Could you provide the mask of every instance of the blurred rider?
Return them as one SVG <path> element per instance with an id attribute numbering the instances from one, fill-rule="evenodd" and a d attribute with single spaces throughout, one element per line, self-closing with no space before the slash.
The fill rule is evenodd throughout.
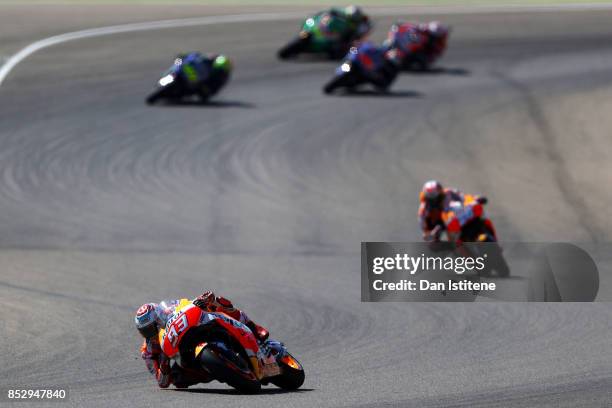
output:
<path id="1" fill-rule="evenodd" d="M 487 229 L 495 240 L 497 240 L 496 232 L 491 220 L 485 217 L 483 207 L 488 201 L 486 197 L 466 194 L 457 189 L 444 188 L 440 182 L 435 180 L 425 182 L 419 196 L 420 202 L 418 213 L 419 221 L 424 241 L 439 241 L 442 232 L 446 231 L 449 242 L 459 243 L 462 229 L 466 224 L 476 219 L 482 219 Z"/>
<path id="2" fill-rule="evenodd" d="M 344 8 L 340 11 L 348 21 L 350 25 L 353 39 L 359 39 L 363 37 L 368 34 L 372 27 L 369 17 L 364 13 L 360 7 L 353 5 L 351 5 Z"/>
<path id="3" fill-rule="evenodd" d="M 184 388 L 195 383 L 206 382 L 212 379 L 202 378 L 202 373 L 197 373 L 197 378 L 192 377 L 191 374 L 182 369 L 177 364 L 170 368 L 170 361 L 162 352 L 159 340 L 159 330 L 165 327 L 168 320 L 173 314 L 176 308 L 180 303 L 180 299 L 171 301 L 163 301 L 159 303 L 148 303 L 141 306 L 136 312 L 135 321 L 137 329 L 144 339 L 141 349 L 141 355 L 149 371 L 156 377 L 159 387 L 166 388 L 173 382 L 177 388 Z M 269 334 L 266 329 L 256 324 L 242 311 L 234 307 L 230 300 L 216 295 L 211 291 L 207 291 L 193 300 L 193 304 L 205 311 L 225 314 L 246 325 L 254 334 L 258 341 L 265 341 Z"/>
<path id="4" fill-rule="evenodd" d="M 420 203 L 418 211 L 419 222 L 423 235 L 424 241 L 438 241 L 445 228 L 443 217 L 444 212 L 449 208 L 451 201 L 458 201 L 463 202 L 463 193 L 458 190 L 444 188 L 440 182 L 435 180 L 425 182 L 419 196 Z"/>
<path id="5" fill-rule="evenodd" d="M 343 8 L 332 8 L 326 11 L 319 12 L 316 16 L 327 15 L 334 21 L 329 26 L 341 31 L 342 42 L 351 42 L 360 39 L 369 33 L 372 27 L 369 17 L 363 13 L 362 9 L 359 7 L 351 5 Z"/>
<path id="6" fill-rule="evenodd" d="M 197 52 L 194 52 L 178 57 L 177 61 L 181 63 L 182 71 L 188 83 L 191 87 L 197 91 L 201 98 L 206 99 L 214 95 L 226 84 L 230 77 L 232 70 L 232 64 L 229 58 L 224 55 L 204 55 Z"/>

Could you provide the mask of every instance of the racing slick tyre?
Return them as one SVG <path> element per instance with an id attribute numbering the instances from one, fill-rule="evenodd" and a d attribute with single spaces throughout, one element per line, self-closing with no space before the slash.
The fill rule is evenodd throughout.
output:
<path id="1" fill-rule="evenodd" d="M 421 53 L 417 53 L 403 59 L 401 63 L 401 70 L 404 71 L 423 73 L 429 71 L 431 67 L 431 65 L 427 57 Z"/>
<path id="2" fill-rule="evenodd" d="M 490 239 L 482 242 L 488 242 L 486 253 L 481 252 L 478 246 L 472 248 L 471 250 L 475 256 L 486 256 L 487 258 L 486 267 L 478 275 L 482 277 L 490 277 L 496 275 L 501 278 L 510 277 L 510 269 L 503 255 L 503 252 L 497 241 Z M 465 243 L 466 247 L 470 245 L 470 243 Z"/>
<path id="3" fill-rule="evenodd" d="M 270 382 L 280 388 L 287 390 L 295 390 L 302 386 L 306 377 L 302 366 L 291 355 L 287 353 L 288 359 L 281 359 L 278 363 L 281 369 L 282 374 L 271 379 Z"/>
<path id="4" fill-rule="evenodd" d="M 336 89 L 344 87 L 349 88 L 354 87 L 357 83 L 354 72 L 349 72 L 349 73 L 342 75 L 334 77 L 331 81 L 324 86 L 323 90 L 325 94 L 329 94 L 333 93 Z"/>
<path id="5" fill-rule="evenodd" d="M 501 247 L 499 245 L 495 245 L 493 250 L 489 257 L 489 262 L 491 262 L 491 270 L 496 272 L 497 276 L 502 277 L 506 277 L 510 276 L 510 269 L 502 253 Z"/>
<path id="6" fill-rule="evenodd" d="M 386 64 L 381 68 L 381 79 L 375 83 L 375 86 L 379 92 L 384 93 L 388 92 L 398 73 L 398 68 L 392 63 L 390 62 Z"/>
<path id="7" fill-rule="evenodd" d="M 428 58 L 424 55 L 418 55 L 414 62 L 414 67 L 417 72 L 426 72 L 430 71 L 431 67 L 431 64 Z"/>
<path id="8" fill-rule="evenodd" d="M 248 394 L 255 394 L 259 392 L 261 388 L 261 384 L 254 375 L 245 359 L 237 353 L 232 353 L 231 357 L 226 353 L 206 347 L 200 354 L 199 357 L 201 363 L 212 376 L 219 381 L 225 383 L 243 393 Z"/>
<path id="9" fill-rule="evenodd" d="M 146 98 L 146 102 L 148 105 L 152 105 L 156 103 L 159 99 L 163 98 L 166 92 L 166 88 L 160 87 L 153 92 Z"/>
<path id="10" fill-rule="evenodd" d="M 161 99 L 165 99 L 169 102 L 175 103 L 179 101 L 181 97 L 185 95 L 185 90 L 181 78 L 177 77 L 172 83 L 164 86 L 158 86 L 146 99 L 146 103 L 150 105 L 154 104 Z"/>
<path id="11" fill-rule="evenodd" d="M 292 58 L 305 51 L 309 42 L 309 36 L 304 37 L 298 36 L 292 41 L 284 47 L 279 50 L 278 55 L 279 58 L 284 60 Z"/>

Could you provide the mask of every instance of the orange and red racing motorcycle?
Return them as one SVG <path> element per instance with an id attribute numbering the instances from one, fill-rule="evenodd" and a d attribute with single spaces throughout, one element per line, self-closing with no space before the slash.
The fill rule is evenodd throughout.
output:
<path id="1" fill-rule="evenodd" d="M 241 322 L 221 313 L 203 311 L 188 300 L 183 299 L 167 322 L 166 327 L 159 332 L 160 345 L 164 354 L 182 369 L 191 372 L 201 372 L 203 377 L 211 378 L 226 384 L 244 393 L 258 393 L 262 385 L 273 384 L 283 389 L 292 390 L 298 389 L 304 383 L 305 375 L 302 365 L 292 356 L 281 342 L 269 339 L 259 343 L 251 330 Z"/>

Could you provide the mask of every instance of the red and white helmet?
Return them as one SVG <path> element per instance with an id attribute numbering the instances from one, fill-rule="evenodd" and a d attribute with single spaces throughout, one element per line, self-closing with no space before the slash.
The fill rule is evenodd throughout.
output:
<path id="1" fill-rule="evenodd" d="M 443 24 L 438 21 L 432 21 L 428 23 L 421 24 L 421 30 L 426 31 L 432 36 L 437 38 L 446 37 L 449 32 L 449 28 Z"/>
<path id="2" fill-rule="evenodd" d="M 440 182 L 435 180 L 430 180 L 423 184 L 422 193 L 425 200 L 430 203 L 434 203 L 438 202 L 443 198 L 444 194 L 444 189 Z"/>
<path id="3" fill-rule="evenodd" d="M 149 338 L 153 337 L 157 334 L 158 330 L 157 323 L 158 318 L 156 308 L 157 310 L 157 305 L 153 303 L 144 304 L 137 310 L 135 318 L 135 322 L 137 329 L 144 338 Z"/>

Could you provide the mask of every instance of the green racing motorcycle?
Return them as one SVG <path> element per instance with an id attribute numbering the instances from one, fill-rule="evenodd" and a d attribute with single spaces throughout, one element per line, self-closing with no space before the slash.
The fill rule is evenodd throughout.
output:
<path id="1" fill-rule="evenodd" d="M 289 59 L 297 56 L 302 53 L 327 54 L 328 58 L 339 59 L 345 56 L 352 45 L 353 41 L 357 40 L 365 34 L 364 30 L 358 30 L 354 23 L 351 22 L 340 13 L 332 9 L 331 11 L 322 12 L 306 19 L 303 23 L 299 35 L 285 46 L 279 50 L 278 55 L 280 59 Z"/>

